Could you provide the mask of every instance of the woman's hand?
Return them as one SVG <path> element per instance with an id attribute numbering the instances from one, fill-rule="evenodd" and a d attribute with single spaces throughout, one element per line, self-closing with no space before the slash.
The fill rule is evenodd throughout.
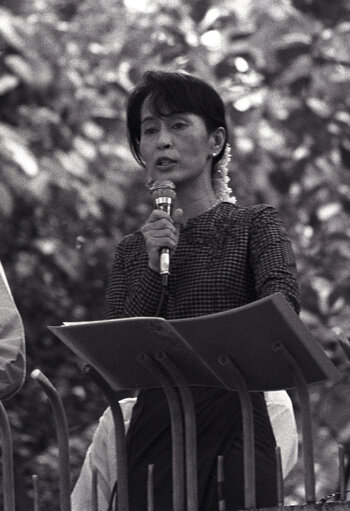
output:
<path id="1" fill-rule="evenodd" d="M 145 225 L 140 229 L 144 237 L 149 261 L 149 267 L 154 271 L 159 272 L 160 252 L 161 248 L 169 248 L 171 252 L 174 252 L 178 243 L 179 235 L 179 224 L 181 223 L 183 216 L 183 211 L 180 209 L 176 209 L 173 214 L 172 218 L 165 212 L 161 210 L 153 210 Z"/>

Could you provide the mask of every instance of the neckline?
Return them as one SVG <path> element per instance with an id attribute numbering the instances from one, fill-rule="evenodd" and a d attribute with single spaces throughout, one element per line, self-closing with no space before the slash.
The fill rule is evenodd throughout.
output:
<path id="1" fill-rule="evenodd" d="M 220 201 L 213 205 L 211 208 L 204 212 L 196 216 L 189 219 L 188 220 L 186 224 L 181 223 L 180 226 L 180 231 L 184 231 L 191 227 L 210 214 L 217 211 L 217 210 L 221 209 L 221 205 L 226 204 L 230 204 L 234 205 L 234 204 L 228 201 L 224 201 L 220 200 Z"/>

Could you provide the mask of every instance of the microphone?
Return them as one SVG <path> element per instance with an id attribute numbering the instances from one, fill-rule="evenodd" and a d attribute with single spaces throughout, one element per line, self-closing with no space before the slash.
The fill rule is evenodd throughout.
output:
<path id="1" fill-rule="evenodd" d="M 156 209 L 164 211 L 170 215 L 172 214 L 172 210 L 173 202 L 176 197 L 175 184 L 170 180 L 156 180 L 152 185 L 150 189 L 151 196 L 154 202 Z M 170 262 L 170 250 L 167 248 L 162 248 L 160 254 L 160 274 L 162 277 L 163 286 L 166 286 L 168 281 Z"/>

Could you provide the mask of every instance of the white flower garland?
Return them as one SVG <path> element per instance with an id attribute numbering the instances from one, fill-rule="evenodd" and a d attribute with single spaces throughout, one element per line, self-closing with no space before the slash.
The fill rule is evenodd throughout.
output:
<path id="1" fill-rule="evenodd" d="M 220 159 L 215 165 L 213 170 L 212 183 L 213 189 L 218 200 L 223 201 L 230 202 L 234 204 L 237 202 L 236 197 L 232 195 L 232 189 L 227 185 L 230 181 L 228 174 L 228 166 L 231 159 L 231 146 L 227 142 L 223 156 Z"/>

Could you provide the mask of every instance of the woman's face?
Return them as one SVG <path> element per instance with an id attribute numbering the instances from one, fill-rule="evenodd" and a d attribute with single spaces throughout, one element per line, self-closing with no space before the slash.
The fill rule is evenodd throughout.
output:
<path id="1" fill-rule="evenodd" d="M 160 179 L 171 179 L 176 185 L 206 179 L 211 176 L 212 153 L 215 147 L 215 134 L 209 134 L 203 120 L 200 116 L 190 113 L 177 113 L 161 118 L 154 115 L 151 111 L 147 98 L 141 110 L 141 125 L 140 152 L 147 170 L 148 178 L 154 181 Z"/>

